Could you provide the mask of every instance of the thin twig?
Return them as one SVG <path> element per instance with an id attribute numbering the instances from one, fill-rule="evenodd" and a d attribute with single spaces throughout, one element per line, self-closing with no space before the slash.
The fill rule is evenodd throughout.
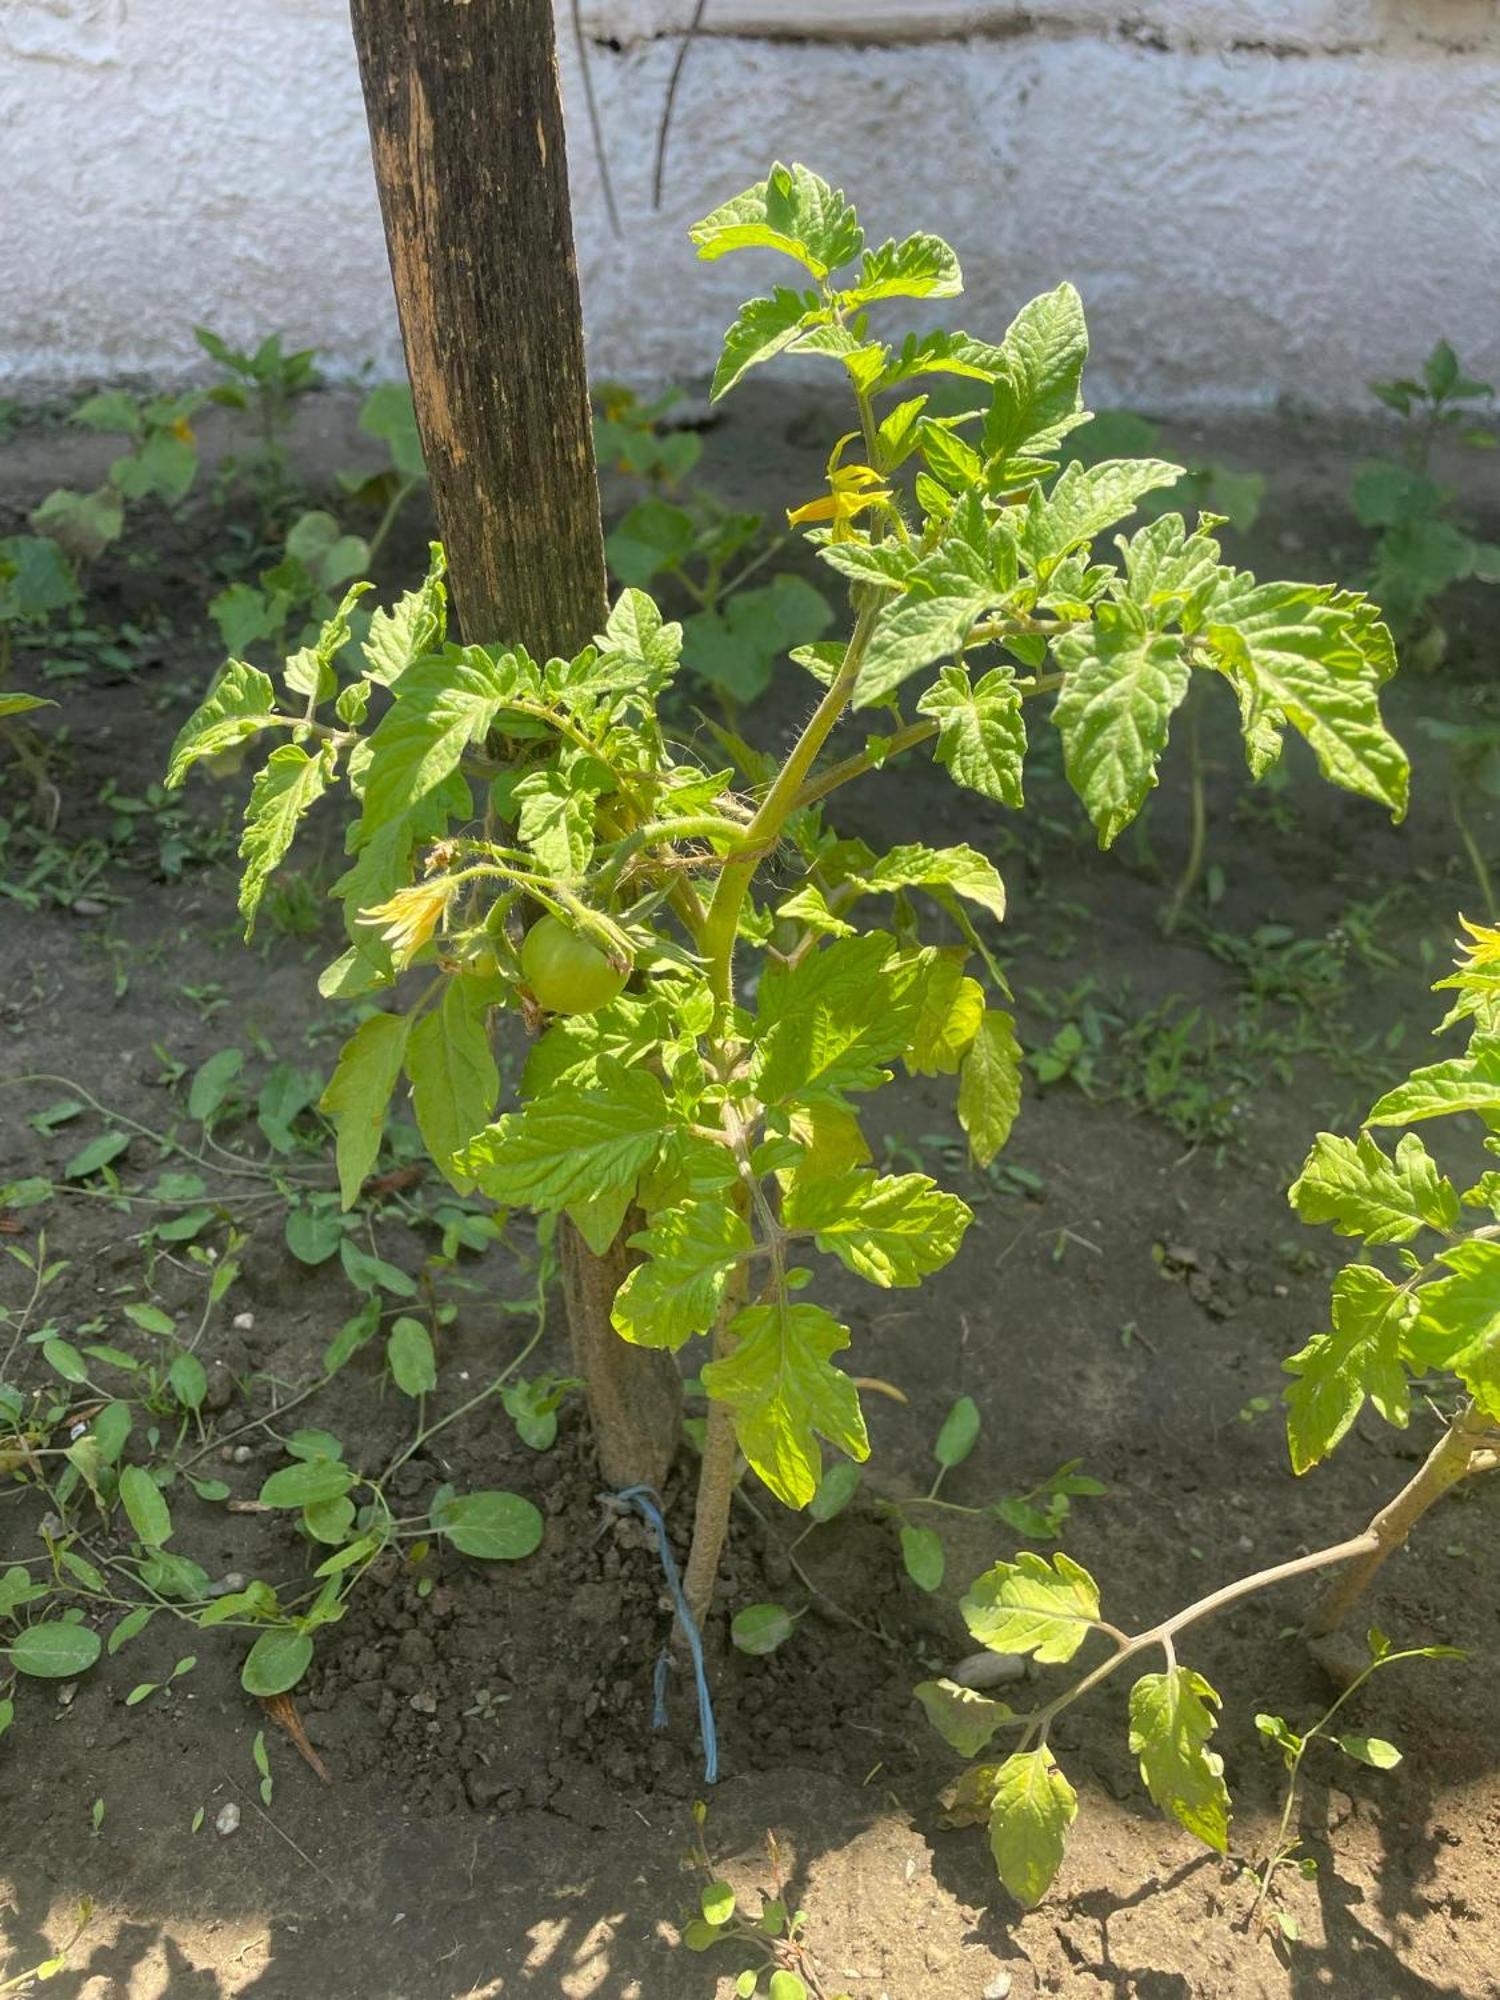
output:
<path id="1" fill-rule="evenodd" d="M 689 51 L 699 31 L 707 10 L 708 0 L 697 0 L 694 12 L 675 56 L 658 129 L 653 175 L 652 202 L 653 210 L 660 211 L 663 186 L 668 137 L 679 84 Z"/>

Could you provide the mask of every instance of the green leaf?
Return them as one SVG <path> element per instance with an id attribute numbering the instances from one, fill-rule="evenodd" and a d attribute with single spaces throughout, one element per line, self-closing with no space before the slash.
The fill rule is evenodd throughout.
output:
<path id="1" fill-rule="evenodd" d="M 188 1103 L 189 1116 L 198 1123 L 209 1124 L 228 1097 L 233 1085 L 243 1070 L 244 1054 L 239 1048 L 231 1047 L 218 1050 L 203 1063 L 195 1073 L 189 1090 Z"/>
<path id="2" fill-rule="evenodd" d="M 401 1393 L 414 1398 L 430 1393 L 436 1386 L 436 1365 L 431 1338 L 426 1328 L 417 1320 L 404 1316 L 396 1319 L 387 1340 L 387 1358 L 393 1379 Z"/>
<path id="3" fill-rule="evenodd" d="M 96 1662 L 102 1649 L 101 1637 L 96 1631 L 79 1623 L 57 1620 L 34 1624 L 22 1630 L 10 1643 L 7 1650 L 12 1667 L 18 1672 L 37 1678 L 65 1680 L 74 1678 Z"/>
<path id="4" fill-rule="evenodd" d="M 995 1652 L 1033 1654 L 1040 1665 L 1070 1661 L 1099 1620 L 1099 1588 L 1087 1571 L 1060 1552 L 1052 1561 L 1030 1552 L 1021 1552 L 1014 1562 L 999 1562 L 972 1584 L 959 1606 L 974 1640 Z"/>
<path id="5" fill-rule="evenodd" d="M 778 1302 L 745 1308 L 730 1325 L 731 1352 L 707 1364 L 701 1373 L 706 1393 L 732 1407 L 740 1448 L 768 1489 L 789 1508 L 805 1507 L 817 1489 L 821 1467 L 818 1434 L 859 1462 L 868 1457 L 869 1447 L 857 1392 L 849 1378 L 831 1365 L 830 1356 L 848 1346 L 849 1332 L 815 1304 Z"/>
<path id="6" fill-rule="evenodd" d="M 989 1824 L 990 1846 L 1002 1883 L 1025 1907 L 1034 1907 L 1044 1896 L 1063 1860 L 1067 1835 L 1077 1815 L 1077 1796 L 1046 1747 L 1010 1756 L 998 1767 Z"/>
<path id="7" fill-rule="evenodd" d="M 402 1068 L 410 1025 L 404 1016 L 377 1012 L 365 1020 L 343 1046 L 332 1078 L 319 1101 L 319 1109 L 334 1122 L 342 1208 L 352 1208 L 378 1157 L 387 1107 Z"/>
<path id="8" fill-rule="evenodd" d="M 88 1378 L 86 1361 L 73 1344 L 59 1337 L 54 1336 L 44 1341 L 41 1349 L 43 1358 L 63 1380 L 76 1384 L 86 1383 Z"/>
<path id="9" fill-rule="evenodd" d="M 1414 1133 L 1405 1133 L 1396 1146 L 1393 1162 L 1366 1131 L 1355 1140 L 1328 1133 L 1319 1134 L 1299 1177 L 1289 1191 L 1289 1202 L 1305 1222 L 1329 1224 L 1339 1235 L 1361 1237 L 1370 1245 L 1406 1242 L 1426 1227 L 1445 1232 L 1456 1227 L 1461 1212 L 1457 1193 Z"/>
<path id="10" fill-rule="evenodd" d="M 783 1968 L 772 1971 L 767 1991 L 768 2000 L 808 2000 L 808 1990 L 800 1975 Z"/>
<path id="11" fill-rule="evenodd" d="M 447 980 L 439 1006 L 422 1015 L 413 1026 L 404 1056 L 418 1128 L 435 1164 L 460 1194 L 469 1192 L 474 1181 L 456 1165 L 456 1157 L 490 1120 L 499 1091 L 499 1074 L 490 1046 L 486 1004 L 474 991 L 477 982 L 454 977 Z"/>
<path id="12" fill-rule="evenodd" d="M 180 787 L 193 763 L 228 752 L 266 726 L 275 709 L 275 690 L 269 678 L 258 669 L 236 659 L 227 663 L 209 695 L 180 730 L 171 750 L 165 783 L 170 790 Z"/>
<path id="13" fill-rule="evenodd" d="M 714 402 L 728 392 L 749 368 L 769 360 L 785 349 L 820 308 L 816 293 L 802 294 L 778 286 L 771 298 L 754 298 L 742 305 L 734 322 L 726 332 L 710 390 L 710 399 Z"/>
<path id="14" fill-rule="evenodd" d="M 175 1356 L 168 1370 L 168 1380 L 175 1396 L 184 1407 L 194 1411 L 200 1409 L 207 1393 L 208 1384 L 206 1372 L 201 1362 L 195 1354 L 182 1352 Z"/>
<path id="15" fill-rule="evenodd" d="M 646 1069 L 628 1069 L 611 1055 L 596 1060 L 594 1080 L 585 1088 L 563 1085 L 479 1133 L 457 1160 L 461 1171 L 471 1176 L 486 1195 L 501 1205 L 535 1207 L 550 1213 L 611 1190 L 632 1186 L 675 1121 L 660 1082 Z"/>
<path id="16" fill-rule="evenodd" d="M 1335 1740 L 1342 1751 L 1356 1761 L 1376 1769 L 1387 1770 L 1395 1768 L 1402 1762 L 1402 1753 L 1395 1745 L 1384 1739 L 1353 1734 L 1337 1736 Z"/>
<path id="17" fill-rule="evenodd" d="M 1142 1779 L 1155 1805 L 1220 1854 L 1227 1852 L 1229 1805 L 1221 1758 L 1206 1746 L 1216 1726 L 1214 1711 L 1220 1699 L 1204 1677 L 1189 1669 L 1175 1665 L 1166 1672 L 1142 1676 L 1133 1686 L 1130 1698 L 1130 1750 L 1138 1757 Z"/>
<path id="18" fill-rule="evenodd" d="M 753 1247 L 747 1221 L 720 1195 L 689 1199 L 652 1217 L 649 1228 L 629 1238 L 632 1246 L 644 1252 L 645 1260 L 630 1271 L 615 1296 L 610 1317 L 617 1332 L 637 1346 L 676 1348 L 693 1336 L 707 1332 L 714 1324 L 731 1270 Z"/>
<path id="19" fill-rule="evenodd" d="M 322 1208 L 299 1205 L 288 1209 L 284 1229 L 284 1237 L 288 1248 L 298 1261 L 311 1266 L 325 1262 L 338 1251 L 344 1235 L 344 1226 L 339 1214 Z"/>
<path id="20" fill-rule="evenodd" d="M 302 1678 L 313 1658 L 314 1642 L 308 1633 L 290 1627 L 276 1627 L 260 1633 L 241 1668 L 241 1684 L 248 1693 L 264 1699 L 287 1692 Z"/>
<path id="21" fill-rule="evenodd" d="M 386 443 L 396 470 L 406 479 L 420 480 L 426 476 L 412 393 L 407 382 L 382 383 L 372 390 L 361 407 L 358 420 L 360 429 Z M 441 545 L 434 545 L 434 554 L 438 561 L 438 576 L 441 572 Z"/>
<path id="22" fill-rule="evenodd" d="M 804 167 L 774 164 L 767 178 L 712 212 L 688 232 L 701 258 L 712 261 L 735 249 L 762 247 L 779 250 L 801 262 L 819 280 L 859 255 L 865 241 L 853 209 L 841 194 Z"/>
<path id="23" fill-rule="evenodd" d="M 363 648 L 368 678 L 386 687 L 395 687 L 412 664 L 441 648 L 446 628 L 445 556 L 440 543 L 429 544 L 429 572 L 421 585 L 403 596 L 389 613 L 381 606 L 372 613 Z"/>
<path id="24" fill-rule="evenodd" d="M 1124 622 L 1109 626 L 1103 612 L 1091 627 L 1063 635 L 1054 642 L 1054 656 L 1067 675 L 1051 716 L 1062 738 L 1066 776 L 1096 825 L 1099 846 L 1106 849 L 1135 817 L 1157 780 L 1156 765 L 1166 745 L 1171 715 L 1187 695 L 1190 673 L 1180 636 L 1133 632 Z"/>
<path id="25" fill-rule="evenodd" d="M 1023 805 L 1022 771 L 1027 742 L 1021 699 L 1010 668 L 994 668 L 975 683 L 962 664 L 949 664 L 917 701 L 917 712 L 939 722 L 936 758 L 959 784 L 1016 809 Z"/>
<path id="26" fill-rule="evenodd" d="M 736 1649 L 751 1655 L 765 1655 L 775 1651 L 790 1638 L 795 1628 L 795 1622 L 791 1614 L 780 1604 L 768 1602 L 749 1606 L 736 1613 L 731 1622 L 730 1637 Z"/>
<path id="27" fill-rule="evenodd" d="M 946 1075 L 956 1073 L 979 1032 L 985 1012 L 983 987 L 962 972 L 966 954 L 960 949 L 941 948 L 924 991 L 923 1001 L 904 1060 L 912 1075 Z"/>
<path id="28" fill-rule="evenodd" d="M 1020 538 L 1021 549 L 1045 579 L 1071 551 L 1086 548 L 1099 534 L 1128 515 L 1147 492 L 1172 484 L 1181 476 L 1182 468 L 1157 459 L 1109 460 L 1087 468 L 1074 459 L 1065 466 L 1047 496 L 1033 489 Z"/>
<path id="29" fill-rule="evenodd" d="M 81 1180 L 87 1178 L 109 1164 L 127 1149 L 130 1143 L 129 1135 L 116 1131 L 106 1131 L 87 1143 L 71 1156 L 63 1168 L 61 1177 L 65 1180 Z"/>
<path id="30" fill-rule="evenodd" d="M 1405 1351 L 1420 1367 L 1441 1367 L 1457 1375 L 1483 1411 L 1500 1423 L 1500 1243 L 1481 1239 L 1461 1243 L 1439 1253 L 1439 1261 L 1453 1274 L 1423 1287 L 1418 1294 L 1419 1315 L 1406 1334 Z"/>
<path id="31" fill-rule="evenodd" d="M 354 1473 L 340 1461 L 329 1458 L 317 1458 L 298 1462 L 274 1471 L 263 1483 L 258 1497 L 261 1505 L 274 1508 L 301 1509 L 341 1498 L 357 1483 Z"/>
<path id="32" fill-rule="evenodd" d="M 361 846 L 385 824 L 409 821 L 417 804 L 439 790 L 456 773 L 465 749 L 482 743 L 509 700 L 537 693 L 535 670 L 523 654 L 502 653 L 494 657 L 479 646 L 471 646 L 416 661 L 401 675 L 395 700 L 370 737 L 360 830 Z"/>
<path id="33" fill-rule="evenodd" d="M 950 1746 L 966 1757 L 974 1757 L 987 1746 L 1001 1725 L 1016 1719 L 1012 1708 L 951 1680 L 939 1679 L 918 1684 L 913 1691 L 932 1725 Z"/>
<path id="34" fill-rule="evenodd" d="M 945 1554 L 941 1538 L 930 1528 L 904 1523 L 900 1530 L 899 1539 L 904 1569 L 909 1578 L 924 1592 L 933 1593 L 941 1586 L 945 1570 Z"/>
<path id="35" fill-rule="evenodd" d="M 947 243 L 934 235 L 916 233 L 899 242 L 891 241 L 864 253 L 859 275 L 848 297 L 862 305 L 893 297 L 952 297 L 962 292 L 962 278 L 957 256 Z"/>
<path id="36" fill-rule="evenodd" d="M 253 782 L 239 852 L 244 865 L 239 895 L 239 910 L 245 921 L 245 938 L 249 941 L 266 884 L 291 847 L 302 818 L 326 789 L 335 769 L 335 751 L 325 743 L 313 756 L 296 744 L 283 744 L 274 749 Z"/>
<path id="37" fill-rule="evenodd" d="M 879 1177 L 867 1169 L 857 1168 L 837 1176 L 818 1176 L 805 1183 L 796 1175 L 785 1196 L 783 1219 L 786 1229 L 812 1234 L 819 1249 L 835 1256 L 855 1273 L 882 1287 L 913 1287 L 953 1258 L 973 1214 L 958 1197 L 937 1187 L 929 1177 L 918 1173 Z"/>
<path id="38" fill-rule="evenodd" d="M 1477 1112 L 1491 1127 L 1500 1126 L 1500 1048 L 1482 1048 L 1463 1056 L 1413 1070 L 1407 1079 L 1379 1099 L 1364 1120 L 1370 1126 L 1412 1125 L 1430 1118 L 1468 1111 Z"/>
<path id="39" fill-rule="evenodd" d="M 923 993 L 934 960 L 898 954 L 889 935 L 875 932 L 834 940 L 789 969 L 774 965 L 763 977 L 758 996 L 758 1034 L 754 1066 L 757 1091 L 764 1103 L 783 1103 L 791 1098 L 836 1097 L 847 1091 L 873 1089 L 886 1079 L 885 1064 L 906 1051 L 920 1011 Z"/>
<path id="40" fill-rule="evenodd" d="M 980 1433 L 981 1423 L 980 1411 L 973 1398 L 966 1395 L 955 1400 L 944 1421 L 934 1447 L 934 1456 L 939 1465 L 950 1470 L 963 1462 L 971 1453 Z"/>
<path id="41" fill-rule="evenodd" d="M 1401 1357 L 1403 1335 L 1417 1308 L 1417 1301 L 1371 1265 L 1355 1264 L 1341 1271 L 1333 1284 L 1332 1331 L 1318 1334 L 1283 1366 L 1299 1379 L 1286 1391 L 1288 1436 L 1293 1470 L 1300 1475 L 1327 1455 L 1351 1427 L 1368 1397 L 1387 1421 L 1403 1428 L 1409 1416 L 1410 1395 Z"/>
<path id="42" fill-rule="evenodd" d="M 1001 1010 L 988 1010 L 961 1065 L 957 1108 L 958 1119 L 969 1140 L 971 1152 L 979 1166 L 987 1166 L 1005 1144 L 1021 1102 L 1021 1051 L 1015 1037 L 1013 1017 Z"/>
<path id="43" fill-rule="evenodd" d="M 1001 344 L 991 405 L 985 421 L 983 439 L 985 455 L 1002 467 L 1024 447 L 1029 453 L 1046 452 L 1082 420 L 1081 379 L 1088 352 L 1088 340 L 1081 299 L 1072 284 L 1065 284 L 1032 300 L 1016 315 Z"/>
<path id="44" fill-rule="evenodd" d="M 729 1922 L 735 1912 L 736 1903 L 734 1890 L 727 1882 L 716 1880 L 705 1885 L 700 1892 L 700 1908 L 704 1921 L 716 1927 L 720 1927 Z"/>
<path id="45" fill-rule="evenodd" d="M 128 1612 L 119 1620 L 109 1633 L 107 1644 L 108 1653 L 113 1656 L 145 1629 L 154 1615 L 156 1606 L 145 1605 Z"/>
<path id="46" fill-rule="evenodd" d="M 1307 739 L 1325 779 L 1388 807 L 1396 821 L 1405 816 L 1410 769 L 1406 754 L 1385 729 L 1379 710 L 1379 688 L 1395 667 L 1390 635 L 1368 601 L 1324 587 L 1285 583 L 1258 584 L 1242 573 L 1214 601 L 1207 636 L 1218 666 L 1236 689 L 1252 772 L 1259 777 L 1279 757 L 1283 727 L 1288 723 Z"/>
<path id="47" fill-rule="evenodd" d="M 160 1489 L 147 1471 L 138 1465 L 123 1467 L 119 1476 L 119 1497 L 138 1539 L 149 1549 L 159 1548 L 171 1538 L 173 1527 L 169 1509 Z"/>
<path id="48" fill-rule="evenodd" d="M 531 1502 L 516 1494 L 495 1490 L 485 1490 L 451 1498 L 433 1513 L 433 1528 L 461 1552 L 484 1560 L 515 1561 L 530 1555 L 541 1543 L 544 1526 L 542 1515 Z"/>
<path id="49" fill-rule="evenodd" d="M 23 622 L 42 621 L 78 601 L 81 593 L 73 571 L 58 543 L 47 537 L 24 535 L 0 538 L 0 620 Z"/>
<path id="50" fill-rule="evenodd" d="M 817 1490 L 807 1509 L 811 1520 L 821 1524 L 832 1520 L 850 1504 L 859 1488 L 861 1477 L 859 1468 L 848 1460 L 837 1459 L 823 1471 Z"/>
<path id="51" fill-rule="evenodd" d="M 947 889 L 985 909 L 999 921 L 1004 919 L 1006 905 L 1003 881 L 993 863 L 967 844 L 936 850 L 915 843 L 893 848 L 862 873 L 849 878 L 868 893 L 889 893 L 908 887 Z"/>

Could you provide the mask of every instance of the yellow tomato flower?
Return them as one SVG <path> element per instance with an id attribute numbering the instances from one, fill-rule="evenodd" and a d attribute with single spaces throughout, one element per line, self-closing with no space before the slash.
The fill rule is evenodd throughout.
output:
<path id="1" fill-rule="evenodd" d="M 391 946 L 396 965 L 404 967 L 431 938 L 443 920 L 457 887 L 451 879 L 441 877 L 432 881 L 411 885 L 399 890 L 385 902 L 360 912 L 360 922 L 383 925 L 382 938 Z"/>
<path id="2" fill-rule="evenodd" d="M 842 539 L 848 524 L 866 509 L 883 505 L 892 499 L 892 490 L 881 484 L 881 475 L 868 465 L 856 464 L 829 469 L 830 493 L 787 512 L 788 523 L 793 526 L 827 521 L 833 524 L 835 539 Z"/>
<path id="3" fill-rule="evenodd" d="M 1469 947 L 1469 964 L 1475 966 L 1500 964 L 1500 929 L 1483 926 L 1461 916 L 1459 920 L 1474 942 Z"/>
<path id="4" fill-rule="evenodd" d="M 190 445 L 195 444 L 195 435 L 190 422 L 186 416 L 180 416 L 172 422 L 169 428 L 172 435 L 180 441 Z"/>

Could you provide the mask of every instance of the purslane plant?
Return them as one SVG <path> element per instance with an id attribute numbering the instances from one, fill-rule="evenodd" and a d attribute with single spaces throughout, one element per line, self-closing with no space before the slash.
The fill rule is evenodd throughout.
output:
<path id="1" fill-rule="evenodd" d="M 1324 1460 L 1368 1404 L 1393 1425 L 1407 1425 L 1417 1382 L 1450 1411 L 1448 1424 L 1419 1470 L 1360 1534 L 1231 1583 L 1132 1636 L 1103 1618 L 1094 1577 L 1063 1553 L 1050 1561 L 1028 1551 L 996 1565 L 974 1583 L 961 1604 L 970 1631 L 981 1646 L 1048 1665 L 1070 1662 L 1097 1633 L 1112 1647 L 1102 1661 L 1037 1709 L 1023 1715 L 952 1680 L 923 1683 L 916 1693 L 934 1726 L 961 1753 L 974 1757 L 1005 1729 L 1020 1730 L 1018 1749 L 1001 1761 L 971 1765 L 952 1793 L 954 1819 L 987 1822 L 1000 1879 L 1025 1904 L 1039 1901 L 1059 1868 L 1078 1802 L 1047 1741 L 1057 1715 L 1140 1655 L 1161 1654 L 1161 1669 L 1136 1680 L 1129 1701 L 1130 1744 L 1153 1802 L 1218 1852 L 1227 1850 L 1230 1802 L 1220 1757 L 1210 1748 L 1220 1697 L 1200 1673 L 1178 1662 L 1174 1643 L 1183 1631 L 1254 1592 L 1308 1573 L 1336 1567 L 1337 1574 L 1312 1609 L 1305 1629 L 1336 1674 L 1363 1679 L 1370 1670 L 1328 1647 L 1384 1563 L 1428 1510 L 1460 1481 L 1500 1466 L 1500 1172 L 1488 1169 L 1463 1188 L 1443 1173 L 1412 1126 L 1437 1118 L 1472 1112 L 1486 1125 L 1485 1149 L 1500 1157 L 1500 931 L 1465 923 L 1470 936 L 1454 973 L 1438 984 L 1457 996 L 1443 1027 L 1467 1020 L 1473 1025 L 1467 1054 L 1418 1069 L 1376 1102 L 1357 1137 L 1320 1133 L 1288 1198 L 1300 1218 L 1392 1254 L 1393 1272 L 1367 1257 L 1344 1267 L 1333 1284 L 1331 1324 L 1288 1361 L 1287 1429 L 1292 1467 L 1299 1476 Z M 1385 1127 L 1403 1132 L 1389 1153 L 1373 1134 Z"/>
<path id="2" fill-rule="evenodd" d="M 596 643 L 572 659 L 533 660 L 518 633 L 491 644 L 449 642 L 440 551 L 423 586 L 371 618 L 359 676 L 341 685 L 335 667 L 361 587 L 274 681 L 234 661 L 178 737 L 169 778 L 263 733 L 279 740 L 254 781 L 242 845 L 246 929 L 306 810 L 341 777 L 355 806 L 340 883 L 349 947 L 320 981 L 329 999 L 401 992 L 349 1037 L 326 1095 L 346 1201 L 372 1167 L 387 1107 L 404 1076 L 432 1159 L 460 1190 L 477 1187 L 502 1207 L 566 1214 L 597 1251 L 626 1231 L 638 1258 L 612 1302 L 621 1338 L 659 1349 L 710 1338 L 700 1377 L 709 1401 L 687 1595 L 700 1615 L 710 1599 L 740 1452 L 778 1500 L 801 1508 L 818 1487 L 824 1440 L 856 1460 L 869 1451 L 858 1390 L 836 1363 L 850 1332 L 807 1293 L 809 1244 L 876 1286 L 914 1286 L 952 1259 L 971 1218 L 966 1204 L 921 1173 L 882 1174 L 872 1164 L 857 1105 L 896 1070 L 957 1077 L 957 1115 L 980 1162 L 1003 1145 L 1020 1099 L 1018 1052 L 1000 970 L 978 925 L 1004 915 L 1001 878 L 976 849 L 903 842 L 882 854 L 831 829 L 824 803 L 840 786 L 921 747 L 972 794 L 1019 808 L 1029 703 L 1047 704 L 1069 777 L 1108 846 L 1154 786 L 1172 715 L 1197 675 L 1222 680 L 1238 705 L 1252 772 L 1276 762 L 1288 724 L 1309 741 L 1325 776 L 1402 814 L 1408 761 L 1380 722 L 1379 688 L 1395 664 L 1388 634 L 1366 599 L 1328 587 L 1256 581 L 1222 562 L 1210 528 L 1168 513 L 1119 543 L 1118 561 L 1095 562 L 1092 543 L 1180 469 L 1155 460 L 1057 468 L 1055 446 L 1085 416 L 1079 387 L 1087 343 L 1079 297 L 1066 285 L 1026 306 L 998 344 L 943 330 L 879 340 L 868 315 L 891 300 L 953 297 L 961 288 L 954 252 L 931 235 L 869 248 L 851 205 L 807 169 L 781 166 L 692 231 L 702 257 L 767 248 L 800 267 L 800 285 L 746 303 L 725 338 L 714 394 L 782 351 L 831 358 L 854 391 L 855 426 L 830 452 L 827 490 L 790 512 L 851 593 L 850 635 L 791 654 L 820 692 L 795 742 L 781 758 L 719 734 L 738 768 L 716 768 L 665 734 L 658 706 L 678 666 L 681 634 L 638 588 L 623 591 Z M 536 1032 L 515 1106 L 500 1115 L 488 1017 L 513 1007 Z M 912 384 L 938 374 L 973 384 L 974 408 L 939 417 Z M 946 919 L 943 943 L 923 942 L 917 898 Z M 833 734 L 847 714 L 863 731 L 841 752 Z"/>

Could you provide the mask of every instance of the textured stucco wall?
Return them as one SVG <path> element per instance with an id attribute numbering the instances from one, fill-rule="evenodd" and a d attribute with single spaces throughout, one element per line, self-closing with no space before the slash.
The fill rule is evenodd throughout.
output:
<path id="1" fill-rule="evenodd" d="M 1500 375 L 1500 7 L 1492 0 L 800 0 L 714 0 L 682 80 L 661 214 L 649 207 L 654 128 L 689 0 L 583 0 L 593 71 L 627 241 L 610 237 L 587 135 L 565 6 L 560 20 L 586 309 L 594 369 L 649 379 L 703 374 L 734 305 L 767 276 L 759 259 L 698 266 L 684 241 L 687 222 L 781 157 L 801 157 L 854 194 L 877 235 L 931 226 L 956 243 L 970 284 L 958 320 L 992 334 L 1024 296 L 1067 275 L 1083 288 L 1094 337 L 1093 397 L 1164 409 L 1251 407 L 1281 396 L 1333 408 L 1363 403 L 1367 377 L 1408 365 L 1446 332 L 1472 367 Z M 0 0 L 0 382 L 28 387 L 194 370 L 193 320 L 248 338 L 275 327 L 323 349 L 333 370 L 392 372 L 400 359 L 343 0 Z"/>

